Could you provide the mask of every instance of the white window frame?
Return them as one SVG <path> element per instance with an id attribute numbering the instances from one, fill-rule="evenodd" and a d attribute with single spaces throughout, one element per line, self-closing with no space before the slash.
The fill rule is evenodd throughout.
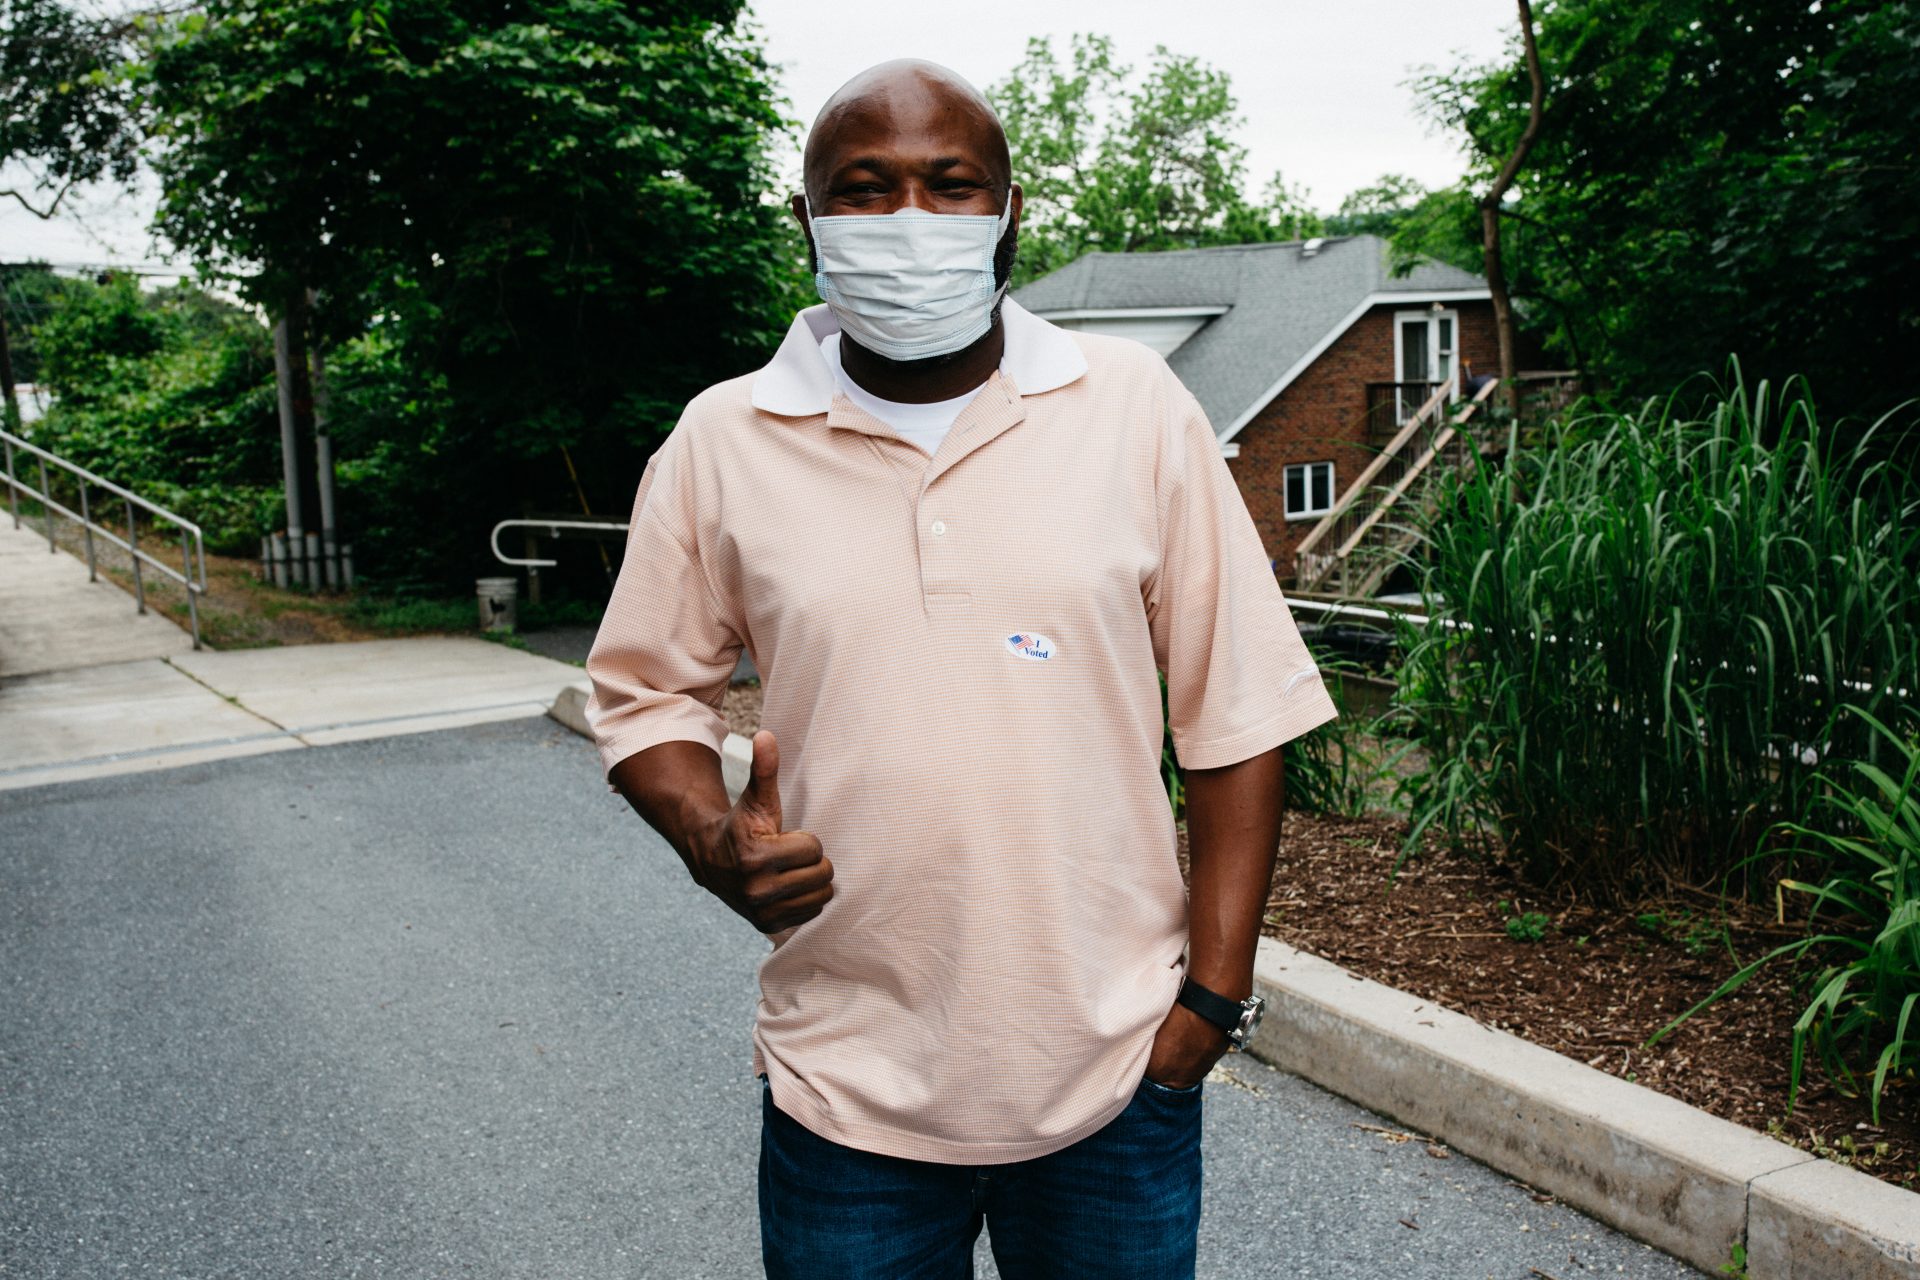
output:
<path id="1" fill-rule="evenodd" d="M 1395 382 L 1404 383 L 1414 380 L 1406 376 L 1404 345 L 1402 334 L 1403 325 L 1409 321 L 1425 320 L 1427 328 L 1429 356 L 1433 357 L 1440 353 L 1439 322 L 1443 318 L 1451 320 L 1453 344 L 1448 351 L 1450 370 L 1446 380 L 1450 385 L 1449 400 L 1457 394 L 1459 384 L 1461 331 L 1460 314 L 1456 309 L 1428 309 L 1395 311 L 1393 321 Z M 1441 379 L 1426 379 L 1426 381 L 1441 381 Z"/>
<path id="2" fill-rule="evenodd" d="M 1287 464 L 1283 468 L 1282 496 L 1284 517 L 1287 521 L 1316 520 L 1331 512 L 1338 499 L 1337 472 L 1334 462 L 1329 460 Z M 1289 507 L 1290 477 L 1296 471 L 1306 471 L 1305 486 L 1308 508 L 1296 511 Z M 1327 502 L 1324 507 L 1314 508 L 1312 504 L 1314 468 L 1326 467 L 1327 483 Z"/>

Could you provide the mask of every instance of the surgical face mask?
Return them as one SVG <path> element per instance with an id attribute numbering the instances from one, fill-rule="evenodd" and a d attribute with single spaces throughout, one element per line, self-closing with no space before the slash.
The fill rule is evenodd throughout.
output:
<path id="1" fill-rule="evenodd" d="M 1011 221 L 1011 192 L 1000 215 L 933 214 L 908 207 L 890 215 L 839 215 L 815 218 L 807 204 L 816 260 L 815 287 L 842 327 L 863 347 L 895 361 L 910 361 L 953 353 L 977 341 L 990 330 L 992 312 L 1005 289 L 995 283 L 994 254 Z"/>

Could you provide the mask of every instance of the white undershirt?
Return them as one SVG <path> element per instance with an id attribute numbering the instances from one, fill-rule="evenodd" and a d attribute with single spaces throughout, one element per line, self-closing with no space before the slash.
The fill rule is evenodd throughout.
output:
<path id="1" fill-rule="evenodd" d="M 931 456 L 936 453 L 955 420 L 978 393 L 979 387 L 959 397 L 931 403 L 900 403 L 879 398 L 859 386 L 844 371 L 840 357 L 840 334 L 836 332 L 821 340 L 820 349 L 839 387 L 855 405 Z"/>

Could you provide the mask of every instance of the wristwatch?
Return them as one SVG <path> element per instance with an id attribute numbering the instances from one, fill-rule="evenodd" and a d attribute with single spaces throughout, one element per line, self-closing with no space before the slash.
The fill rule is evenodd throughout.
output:
<path id="1" fill-rule="evenodd" d="M 1229 1038 L 1229 1052 L 1242 1051 L 1251 1039 L 1263 1015 L 1265 1002 L 1263 997 L 1254 994 L 1241 1001 L 1236 1001 L 1212 991 L 1187 976 L 1177 996 L 1177 1003 L 1185 1005 L 1203 1018 L 1221 1028 Z"/>

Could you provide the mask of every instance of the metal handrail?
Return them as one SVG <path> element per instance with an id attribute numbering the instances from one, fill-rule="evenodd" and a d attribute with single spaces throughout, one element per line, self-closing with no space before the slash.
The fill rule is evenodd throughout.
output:
<path id="1" fill-rule="evenodd" d="M 1341 497 L 1332 512 L 1315 527 L 1295 551 L 1296 587 L 1318 588 L 1338 573 L 1342 580 L 1342 595 L 1353 590 L 1347 574 L 1354 553 L 1384 521 L 1389 512 L 1407 496 L 1416 484 L 1429 480 L 1434 461 L 1458 451 L 1459 431 L 1487 399 L 1500 380 L 1491 378 L 1465 405 L 1449 417 L 1442 414 L 1443 398 L 1453 383 L 1443 385 L 1370 464 Z M 1409 458 L 1416 446 L 1412 444 L 1420 429 L 1438 427 L 1417 455 Z M 1314 546 L 1330 533 L 1339 538 L 1339 544 L 1329 553 L 1315 553 Z"/>
<path id="2" fill-rule="evenodd" d="M 490 536 L 490 546 L 495 557 L 500 563 L 511 566 L 534 568 L 558 566 L 556 560 L 532 558 L 512 558 L 504 554 L 498 546 L 498 536 L 502 530 L 513 527 L 545 529 L 549 538 L 558 538 L 560 529 L 585 530 L 626 533 L 629 528 L 628 522 L 523 519 L 507 519 L 496 524 Z"/>
<path id="3" fill-rule="evenodd" d="M 93 472 L 5 430 L 0 430 L 0 445 L 4 451 L 8 503 L 15 528 L 23 527 L 17 495 L 24 492 L 42 502 L 50 554 L 57 551 L 53 519 L 55 512 L 81 524 L 84 531 L 90 582 L 98 579 L 95 535 L 128 552 L 132 561 L 137 613 L 147 613 L 142 564 L 181 584 L 187 595 L 194 649 L 202 649 L 197 600 L 207 589 L 203 532 L 197 524 Z M 178 572 L 139 546 L 135 507 L 175 525 L 180 531 L 183 568 Z M 127 518 L 125 539 L 92 518 L 89 486 L 97 487 L 122 500 Z M 47 474 L 48 462 L 79 479 L 80 511 L 74 511 L 52 495 Z M 14 455 L 18 449 L 38 459 L 39 489 L 16 477 Z"/>
<path id="4" fill-rule="evenodd" d="M 1305 561 L 1320 541 L 1331 534 L 1373 487 L 1379 473 L 1399 458 L 1403 448 L 1437 414 L 1452 383 L 1440 384 L 1426 403 L 1404 423 L 1389 443 L 1383 447 L 1335 502 L 1332 509 L 1319 521 L 1296 548 L 1296 561 Z"/>

